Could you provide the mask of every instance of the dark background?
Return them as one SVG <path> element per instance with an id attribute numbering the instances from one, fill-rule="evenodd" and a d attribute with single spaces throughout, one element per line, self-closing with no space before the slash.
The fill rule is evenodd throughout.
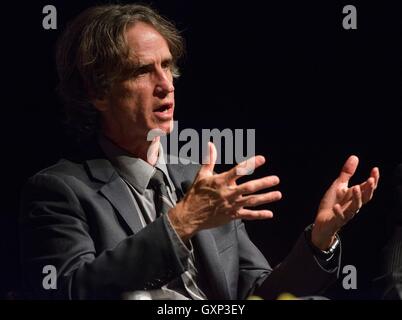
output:
<path id="1" fill-rule="evenodd" d="M 337 174 L 348 155 L 357 154 L 361 161 L 358 171 L 352 182 L 359 183 L 368 176 L 371 167 L 380 166 L 382 178 L 376 197 L 342 232 L 344 258 L 342 264 L 353 264 L 357 268 L 358 289 L 345 291 L 338 282 L 328 291 L 331 298 L 362 299 L 375 297 L 371 283 L 380 263 L 380 250 L 388 234 L 385 225 L 392 199 L 391 174 L 397 163 L 402 162 L 401 142 L 402 132 L 401 22 L 402 18 L 400 1 L 283 1 L 267 2 L 249 0 L 240 4 L 234 2 L 170 0 L 152 2 L 161 13 L 174 21 L 185 37 L 187 44 L 187 56 L 182 62 L 182 76 L 176 84 L 176 117 L 180 122 L 180 128 L 210 129 L 256 128 L 256 150 L 268 158 L 268 162 L 256 175 L 277 174 L 281 179 L 280 189 L 285 197 L 280 203 L 272 206 L 275 216 L 273 220 L 246 223 L 252 239 L 274 265 L 281 261 L 306 225 L 313 221 L 320 198 Z M 0 217 L 1 252 L 0 261 L 0 295 L 6 298 L 9 291 L 18 292 L 20 285 L 17 220 L 21 187 L 27 178 L 39 170 L 56 162 L 70 143 L 63 133 L 61 108 L 55 92 L 57 81 L 54 65 L 54 43 L 67 22 L 85 8 L 103 1 L 19 1 L 11 5 L 3 4 L 2 23 L 2 127 L 2 179 Z M 56 5 L 58 15 L 58 30 L 42 29 L 42 7 L 48 4 Z M 356 5 L 358 30 L 342 29 L 342 7 L 348 4 Z M 226 169 L 222 165 L 217 171 Z"/>

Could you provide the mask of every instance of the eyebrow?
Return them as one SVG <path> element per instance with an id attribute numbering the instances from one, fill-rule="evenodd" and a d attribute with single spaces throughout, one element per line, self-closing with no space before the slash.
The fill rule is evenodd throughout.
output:
<path id="1" fill-rule="evenodd" d="M 146 64 L 139 63 L 139 66 L 138 64 L 137 69 L 145 69 L 152 68 L 154 64 L 155 63 L 144 63 Z M 161 63 L 162 65 L 167 63 L 169 64 L 173 63 L 173 58 L 171 57 L 169 58 L 167 58 L 163 59 Z"/>

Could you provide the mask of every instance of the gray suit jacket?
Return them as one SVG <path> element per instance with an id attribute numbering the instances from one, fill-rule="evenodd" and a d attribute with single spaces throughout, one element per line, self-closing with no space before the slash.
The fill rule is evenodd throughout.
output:
<path id="1" fill-rule="evenodd" d="M 186 265 L 178 258 L 178 254 L 166 231 L 163 219 L 159 218 L 144 228 L 124 182 L 107 159 L 99 151 L 96 155 L 73 160 L 64 160 L 36 174 L 28 182 L 22 195 L 21 236 L 23 272 L 25 286 L 34 298 L 79 299 L 120 299 L 124 292 L 157 288 L 177 277 L 186 269 Z M 289 255 L 281 265 L 273 270 L 261 253 L 250 240 L 241 221 L 235 221 L 223 226 L 199 232 L 192 240 L 199 262 L 200 284 L 209 299 L 244 299 L 260 286 L 265 298 L 274 298 L 282 292 L 291 292 L 297 295 L 308 295 L 320 293 L 336 276 L 337 269 L 325 270 L 318 264 L 302 234 Z M 179 198 L 184 194 L 183 186 L 191 184 L 198 170 L 199 165 L 168 165 L 168 170 L 177 190 Z M 57 289 L 43 289 L 44 276 L 43 269 L 48 264 L 57 268 Z"/>

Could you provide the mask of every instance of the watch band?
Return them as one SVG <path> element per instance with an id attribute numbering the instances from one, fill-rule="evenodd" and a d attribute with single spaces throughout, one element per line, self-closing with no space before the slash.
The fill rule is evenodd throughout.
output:
<path id="1" fill-rule="evenodd" d="M 326 261 L 330 260 L 333 256 L 340 243 L 339 235 L 336 232 L 335 237 L 336 237 L 334 243 L 326 250 L 322 250 L 318 248 L 312 243 L 311 236 L 312 231 L 314 224 L 311 224 L 306 228 L 305 233 L 307 242 L 312 250 L 314 255 L 321 259 Z"/>

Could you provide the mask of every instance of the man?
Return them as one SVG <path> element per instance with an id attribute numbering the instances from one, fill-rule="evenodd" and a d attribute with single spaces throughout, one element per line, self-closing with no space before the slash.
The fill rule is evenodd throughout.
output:
<path id="1" fill-rule="evenodd" d="M 238 177 L 264 164 L 264 157 L 256 156 L 226 172 L 215 174 L 216 148 L 209 143 L 208 161 L 202 165 L 165 164 L 165 155 L 157 137 L 148 142 L 149 133 L 157 131 L 167 134 L 171 131 L 175 104 L 173 79 L 177 74 L 176 62 L 183 50 L 182 40 L 174 26 L 147 7 L 138 5 L 109 5 L 87 9 L 69 26 L 59 43 L 57 61 L 61 92 L 65 100 L 68 117 L 83 136 L 88 132 L 97 139 L 78 158 L 65 160 L 40 172 L 30 179 L 23 194 L 22 219 L 22 248 L 25 282 L 35 297 L 73 299 L 121 298 L 184 299 L 243 299 L 255 292 L 262 292 L 267 299 L 276 298 L 281 292 L 290 292 L 296 295 L 308 295 L 320 292 L 336 277 L 340 259 L 339 240 L 337 233 L 372 196 L 379 179 L 379 171 L 375 167 L 366 182 L 349 188 L 347 183 L 359 164 L 355 155 L 347 160 L 340 174 L 323 197 L 314 223 L 300 237 L 291 253 L 277 268 L 273 269 L 248 237 L 242 220 L 265 219 L 272 217 L 272 211 L 252 208 L 279 200 L 282 196 L 279 191 L 256 193 L 279 184 L 279 177 L 271 176 L 236 184 Z M 57 288 L 47 290 L 42 271 L 49 264 L 57 269 Z"/>

